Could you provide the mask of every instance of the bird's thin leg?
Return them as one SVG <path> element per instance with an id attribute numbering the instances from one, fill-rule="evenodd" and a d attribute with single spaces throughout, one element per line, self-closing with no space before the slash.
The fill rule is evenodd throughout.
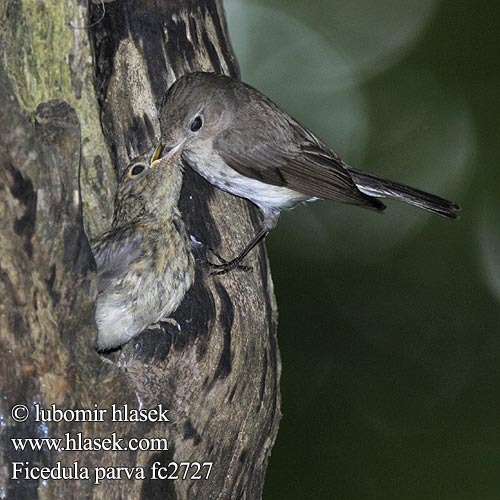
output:
<path id="1" fill-rule="evenodd" d="M 213 270 L 210 274 L 219 275 L 224 274 L 236 268 L 239 268 L 247 271 L 251 269 L 246 266 L 242 266 L 240 265 L 242 261 L 255 246 L 260 242 L 267 236 L 269 232 L 269 228 L 263 228 L 258 232 L 246 246 L 240 254 L 234 259 L 230 261 L 226 261 L 215 252 L 212 249 L 212 253 L 217 257 L 223 262 L 220 264 L 215 264 L 207 261 L 209 265 Z"/>

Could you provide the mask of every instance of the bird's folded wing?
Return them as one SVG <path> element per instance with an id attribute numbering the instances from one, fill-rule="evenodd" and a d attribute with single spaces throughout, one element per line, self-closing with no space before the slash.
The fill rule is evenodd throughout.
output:
<path id="1" fill-rule="evenodd" d="M 268 184 L 285 187 L 311 197 L 321 198 L 346 203 L 369 206 L 381 210 L 385 207 L 380 201 L 360 192 L 340 158 L 331 150 L 325 146 L 308 131 L 297 123 L 292 121 L 274 129 L 275 135 L 266 137 L 267 127 L 255 125 L 250 134 L 236 128 L 228 129 L 217 137 L 214 145 L 223 160 L 232 168 L 242 175 Z"/>
<path id="2" fill-rule="evenodd" d="M 98 284 L 98 292 L 101 292 L 109 287 L 111 283 L 115 282 L 125 275 L 129 270 L 132 263 L 140 258 L 143 251 L 141 247 L 143 240 L 143 236 L 141 232 L 137 232 L 135 227 L 129 227 L 111 230 L 95 240 L 91 242 L 91 244 L 97 266 Z"/>

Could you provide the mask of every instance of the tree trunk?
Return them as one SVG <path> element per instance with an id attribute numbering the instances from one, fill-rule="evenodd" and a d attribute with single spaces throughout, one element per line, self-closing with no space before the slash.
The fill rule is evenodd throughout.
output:
<path id="1" fill-rule="evenodd" d="M 180 207 L 188 231 L 199 244 L 194 248 L 197 264 L 195 283 L 174 316 L 181 329 L 164 324 L 161 331 L 149 330 L 107 357 L 96 354 L 93 310 L 96 294 L 95 267 L 88 241 L 109 227 L 117 176 L 132 157 L 153 150 L 160 136 L 156 110 L 168 86 L 184 72 L 199 70 L 239 74 L 229 41 L 222 6 L 219 0 L 172 0 L 168 2 L 127 0 L 90 3 L 29 0 L 0 0 L 2 61 L 0 65 L 1 147 L 0 190 L 0 383 L 2 387 L 1 414 L 0 492 L 7 499 L 260 499 L 265 472 L 280 418 L 279 376 L 280 364 L 276 336 L 276 308 L 266 254 L 263 245 L 248 258 L 253 272 L 234 271 L 224 276 L 210 276 L 204 263 L 208 247 L 230 255 L 256 233 L 258 214 L 252 204 L 213 188 L 188 168 L 185 172 Z M 72 438 L 92 438 L 94 450 L 72 449 L 63 441 L 63 450 L 15 450 L 15 438 L 64 438 L 66 433 Z M 198 466 L 190 466 L 185 480 L 159 479 L 158 466 L 167 467 L 170 462 L 213 463 L 208 479 L 190 479 Z M 168 421 L 156 422 L 152 412 L 146 422 L 127 421 L 113 422 L 113 404 L 116 409 L 168 409 Z M 131 438 L 148 438 L 142 444 L 154 446 L 153 438 L 165 438 L 158 450 L 98 450 L 96 438 L 111 438 L 114 432 L 121 446 L 132 446 Z M 37 408 L 68 410 L 64 419 L 37 418 Z M 47 466 L 46 473 L 76 475 L 73 479 L 45 480 L 36 470 Z M 79 409 L 96 410 L 81 421 L 75 421 Z M 15 405 L 26 405 L 30 415 L 22 422 L 23 406 L 11 414 Z M 204 478 L 210 466 L 205 465 L 198 473 Z M 187 466 L 176 472 L 182 478 Z"/>

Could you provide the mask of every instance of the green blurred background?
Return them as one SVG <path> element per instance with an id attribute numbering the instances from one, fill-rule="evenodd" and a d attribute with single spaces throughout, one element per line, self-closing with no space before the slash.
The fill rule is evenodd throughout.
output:
<path id="1" fill-rule="evenodd" d="M 500 3 L 452 0 L 318 0 L 312 3 L 301 0 L 226 0 L 229 28 L 244 80 L 260 89 L 335 148 L 349 164 L 443 195 L 463 205 L 462 219 L 456 223 L 392 202 L 383 216 L 358 208 L 319 202 L 283 214 L 277 228 L 267 240 L 280 313 L 279 340 L 282 357 L 283 418 L 267 476 L 264 496 L 265 500 L 324 499 L 418 499 L 500 499 L 500 172 Z"/>

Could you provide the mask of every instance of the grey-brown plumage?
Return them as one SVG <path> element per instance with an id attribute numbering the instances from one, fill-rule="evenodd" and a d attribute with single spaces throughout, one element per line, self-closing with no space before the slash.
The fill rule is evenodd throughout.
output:
<path id="1" fill-rule="evenodd" d="M 192 283 L 194 275 L 194 263 L 189 242 L 177 207 L 182 181 L 182 163 L 179 150 L 172 150 L 166 157 L 152 162 L 145 156 L 136 159 L 128 166 L 119 183 L 115 200 L 114 218 L 111 229 L 91 243 L 97 266 L 98 292 L 96 307 L 96 320 L 98 331 L 97 347 L 100 351 L 119 346 L 137 335 L 147 327 L 174 312 Z"/>
<path id="2" fill-rule="evenodd" d="M 183 148 L 183 156 L 190 166 L 218 188 L 248 199 L 260 207 L 264 215 L 264 227 L 239 256 L 224 269 L 234 267 L 275 225 L 281 209 L 293 207 L 300 202 L 319 198 L 357 205 L 381 211 L 386 207 L 378 198 L 391 198 L 411 204 L 449 218 L 456 218 L 459 206 L 437 196 L 359 171 L 347 165 L 331 148 L 258 91 L 234 78 L 210 73 L 197 72 L 185 75 L 174 83 L 167 92 L 160 110 L 161 139 L 166 148 L 178 146 Z"/>

